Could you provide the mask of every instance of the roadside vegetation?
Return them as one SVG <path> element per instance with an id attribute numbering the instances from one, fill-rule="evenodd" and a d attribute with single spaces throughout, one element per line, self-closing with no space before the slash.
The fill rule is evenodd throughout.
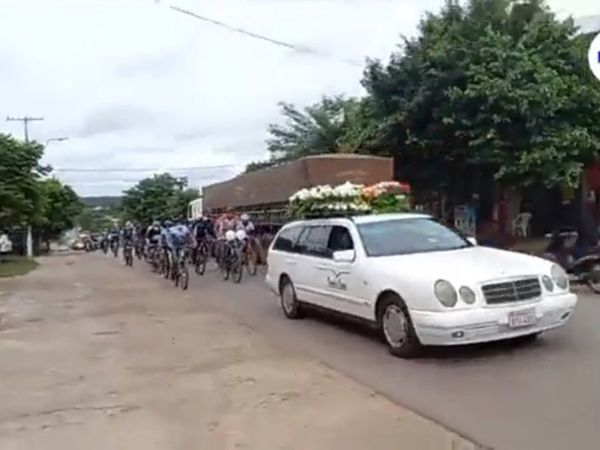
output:
<path id="1" fill-rule="evenodd" d="M 38 265 L 33 259 L 24 257 L 16 256 L 8 256 L 0 258 L 0 278 L 5 278 L 17 276 L 24 275 L 30 272 L 35 269 Z"/>

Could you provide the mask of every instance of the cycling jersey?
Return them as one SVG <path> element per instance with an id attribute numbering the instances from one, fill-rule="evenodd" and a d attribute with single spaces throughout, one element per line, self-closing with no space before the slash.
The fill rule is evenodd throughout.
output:
<path id="1" fill-rule="evenodd" d="M 238 222 L 237 226 L 237 230 L 242 230 L 246 232 L 249 235 L 253 233 L 255 229 L 254 225 L 252 221 L 249 220 L 245 222 L 243 221 Z"/>
<path id="2" fill-rule="evenodd" d="M 194 236 L 199 240 L 207 236 L 214 236 L 214 227 L 212 221 L 205 219 L 201 219 L 194 225 Z"/>
<path id="3" fill-rule="evenodd" d="M 156 244 L 159 240 L 162 231 L 160 227 L 150 226 L 146 231 L 146 239 L 151 242 Z"/>
<path id="4" fill-rule="evenodd" d="M 128 241 L 133 242 L 134 234 L 134 229 L 132 228 L 126 228 L 122 230 L 121 235 L 123 239 L 123 241 Z"/>
<path id="5" fill-rule="evenodd" d="M 186 243 L 190 237 L 191 233 L 188 227 L 184 225 L 175 225 L 166 230 L 166 234 L 165 234 L 167 246 L 172 250 L 177 249 L 181 249 Z"/>
<path id="6" fill-rule="evenodd" d="M 234 216 L 230 217 L 225 216 L 221 216 L 217 223 L 217 234 L 219 238 L 224 238 L 225 233 L 228 231 L 235 231 L 237 226 L 237 220 Z"/>

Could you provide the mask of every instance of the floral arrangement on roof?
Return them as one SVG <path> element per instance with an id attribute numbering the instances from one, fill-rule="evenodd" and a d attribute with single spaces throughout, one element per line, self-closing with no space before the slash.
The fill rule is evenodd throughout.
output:
<path id="1" fill-rule="evenodd" d="M 334 187 L 327 185 L 322 185 L 300 190 L 289 198 L 289 212 L 292 217 L 322 216 L 342 214 L 358 214 L 396 212 L 409 211 L 409 200 L 410 188 L 407 184 L 395 182 L 381 182 L 370 186 L 366 186 L 348 182 Z"/>

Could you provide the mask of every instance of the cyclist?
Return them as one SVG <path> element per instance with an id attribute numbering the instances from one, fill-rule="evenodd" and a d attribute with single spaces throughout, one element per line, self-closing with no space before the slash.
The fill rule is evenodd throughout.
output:
<path id="1" fill-rule="evenodd" d="M 255 231 L 255 227 L 248 214 L 244 213 L 240 216 L 240 220 L 237 224 L 237 230 L 241 230 L 245 231 L 248 236 L 252 235 Z"/>
<path id="2" fill-rule="evenodd" d="M 166 244 L 170 254 L 172 265 L 178 263 L 185 246 L 189 244 L 192 237 L 192 234 L 188 226 L 182 221 L 178 221 L 177 223 L 167 228 L 165 234 Z"/>
<path id="3" fill-rule="evenodd" d="M 113 228 L 108 234 L 108 239 L 109 247 L 115 251 L 115 247 L 118 252 L 119 245 L 120 233 L 118 229 L 119 228 L 114 227 Z"/>
<path id="4" fill-rule="evenodd" d="M 162 230 L 159 221 L 154 221 L 145 231 L 146 244 L 150 246 L 157 246 L 160 242 L 160 238 Z"/>
<path id="5" fill-rule="evenodd" d="M 238 220 L 233 208 L 230 207 L 226 209 L 225 213 L 221 214 L 216 221 L 217 250 L 216 252 L 217 262 L 221 266 L 221 260 L 225 249 L 226 237 L 227 232 L 231 231 L 235 232 L 237 226 Z"/>
<path id="6" fill-rule="evenodd" d="M 131 221 L 127 221 L 124 228 L 121 231 L 120 235 L 123 248 L 127 248 L 129 245 L 132 249 L 134 245 L 135 233 L 135 227 Z M 126 256 L 124 251 L 124 257 Z"/>

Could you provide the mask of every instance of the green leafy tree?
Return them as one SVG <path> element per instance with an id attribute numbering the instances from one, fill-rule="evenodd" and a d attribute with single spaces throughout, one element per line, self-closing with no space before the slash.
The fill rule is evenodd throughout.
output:
<path id="1" fill-rule="evenodd" d="M 37 220 L 36 226 L 42 229 L 43 235 L 46 240 L 57 237 L 63 232 L 72 229 L 75 225 L 76 219 L 83 209 L 83 205 L 77 195 L 70 186 L 62 183 L 57 178 L 51 178 L 39 182 L 41 195 L 41 213 Z"/>
<path id="2" fill-rule="evenodd" d="M 600 94 L 586 66 L 585 41 L 575 37 L 576 31 L 571 20 L 559 21 L 541 0 L 515 4 L 508 0 L 470 0 L 463 6 L 450 0 L 439 14 L 429 14 L 420 24 L 418 36 L 404 40 L 401 50 L 394 54 L 387 66 L 375 60 L 368 64 L 363 83 L 369 94 L 373 116 L 382 124 L 375 136 L 376 146 L 388 154 L 398 156 L 410 181 L 435 186 L 487 183 L 494 178 L 505 184 L 516 186 L 542 183 L 548 186 L 577 184 L 584 166 L 600 153 L 600 122 L 596 119 L 600 104 Z"/>
<path id="3" fill-rule="evenodd" d="M 267 143 L 270 158 L 265 161 L 253 162 L 247 166 L 246 171 L 249 172 L 307 156 L 339 152 L 349 150 L 349 146 L 342 146 L 342 138 L 346 135 L 348 126 L 348 118 L 354 117 L 360 103 L 355 99 L 348 99 L 342 96 L 323 97 L 320 101 L 301 110 L 292 104 L 282 102 L 280 105 L 284 123 L 280 124 L 271 124 L 268 128 L 269 137 Z"/>
<path id="4" fill-rule="evenodd" d="M 39 164 L 43 153 L 43 146 L 35 142 L 26 143 L 4 134 L 0 134 L 0 226 L 7 227 L 21 225 L 34 220 L 40 215 L 41 207 L 41 201 L 40 178 L 47 170 Z"/>
<path id="5" fill-rule="evenodd" d="M 164 173 L 142 180 L 135 186 L 125 192 L 122 202 L 122 208 L 125 219 L 131 219 L 138 222 L 149 223 L 155 220 L 161 220 L 186 217 L 188 203 L 199 196 L 196 190 L 187 188 L 187 180 L 183 178 L 177 178 L 168 173 Z"/>

